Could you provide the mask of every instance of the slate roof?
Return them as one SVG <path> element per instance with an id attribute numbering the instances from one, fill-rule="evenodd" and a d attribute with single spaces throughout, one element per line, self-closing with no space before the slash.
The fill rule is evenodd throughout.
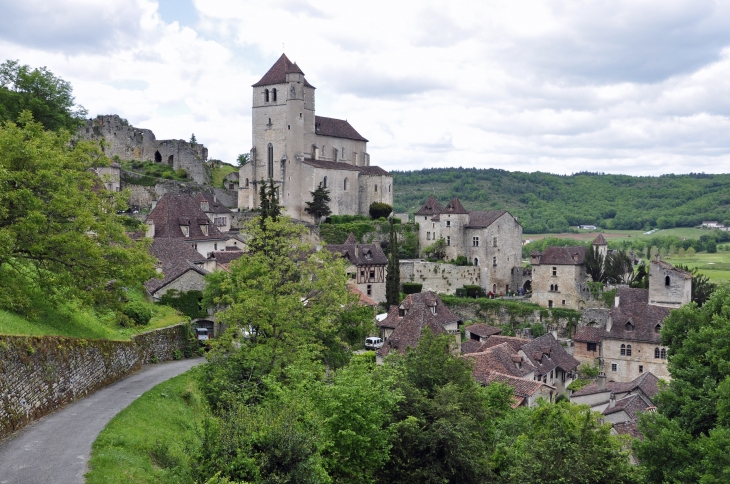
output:
<path id="1" fill-rule="evenodd" d="M 319 135 L 350 139 L 367 142 L 369 141 L 361 135 L 350 125 L 348 121 L 339 119 L 320 116 L 315 116 L 315 133 Z"/>
<path id="2" fill-rule="evenodd" d="M 524 345 L 530 342 L 530 340 L 523 338 L 511 337 L 499 335 L 494 335 L 489 337 L 482 347 L 481 351 L 485 351 L 490 348 L 501 344 L 505 343 L 509 344 L 512 349 L 516 352 Z"/>
<path id="3" fill-rule="evenodd" d="M 376 176 L 390 176 L 389 172 L 378 166 L 373 165 L 371 166 L 364 166 L 358 167 L 361 173 L 365 175 Z"/>
<path id="4" fill-rule="evenodd" d="M 375 243 L 369 244 L 362 244 L 356 243 L 355 237 L 352 232 L 344 244 L 328 244 L 324 247 L 330 251 L 343 257 L 348 259 L 351 264 L 359 266 L 387 265 L 388 260 L 379 244 Z"/>
<path id="5" fill-rule="evenodd" d="M 567 353 L 560 343 L 554 338 L 552 334 L 548 333 L 544 335 L 534 339 L 520 348 L 521 350 L 536 368 L 537 375 L 545 375 L 557 368 L 559 368 L 566 372 L 571 371 L 579 366 L 579 361 Z"/>
<path id="6" fill-rule="evenodd" d="M 599 343 L 604 336 L 605 332 L 604 328 L 586 326 L 578 329 L 574 335 L 573 340 L 577 342 L 582 342 Z"/>
<path id="7" fill-rule="evenodd" d="M 468 339 L 461 342 L 461 354 L 465 354 L 478 352 L 484 344 L 485 342 L 472 339 Z"/>
<path id="8" fill-rule="evenodd" d="M 651 263 L 659 266 L 664 269 L 671 270 L 681 275 L 686 279 L 692 279 L 692 274 L 686 271 L 678 269 L 672 265 L 664 261 L 658 260 L 652 260 Z"/>
<path id="9" fill-rule="evenodd" d="M 290 61 L 284 53 L 281 56 L 260 80 L 251 87 L 255 87 L 286 83 L 286 73 L 297 73 L 304 74 L 298 66 Z M 311 88 L 315 88 L 304 78 L 304 85 Z"/>
<path id="10" fill-rule="evenodd" d="M 619 434 L 629 435 L 634 438 L 641 439 L 644 437 L 638 429 L 638 423 L 635 421 L 626 421 L 628 422 L 614 423 L 612 428 Z"/>
<path id="11" fill-rule="evenodd" d="M 488 384 L 490 375 L 494 372 L 496 372 L 520 378 L 536 370 L 532 364 L 521 356 L 507 343 L 503 343 L 479 352 L 462 355 L 463 358 L 469 358 L 474 364 L 473 371 L 473 375 L 476 380 L 484 385 Z"/>
<path id="12" fill-rule="evenodd" d="M 222 204 L 211 192 L 199 192 L 195 197 L 196 202 L 200 204 L 205 201 L 207 201 L 209 206 L 209 210 L 203 210 L 201 206 L 201 209 L 206 213 L 220 214 L 229 213 L 233 213 L 230 209 Z"/>
<path id="13" fill-rule="evenodd" d="M 462 214 L 466 214 L 470 213 L 466 210 L 458 199 L 454 197 L 450 201 L 444 208 L 440 213 Z"/>
<path id="14" fill-rule="evenodd" d="M 316 160 L 309 158 L 304 158 L 303 163 L 313 166 L 317 168 L 327 169 L 334 170 L 343 170 L 359 172 L 361 171 L 361 167 L 342 162 L 338 162 L 322 160 Z"/>
<path id="15" fill-rule="evenodd" d="M 656 324 L 663 324 L 663 320 L 669 315 L 671 308 L 656 306 L 648 304 L 648 290 L 632 288 L 620 287 L 617 292 L 616 297 L 619 303 L 618 307 L 612 307 L 609 312 L 612 323 L 611 330 L 606 332 L 604 337 L 617 340 L 623 340 L 647 342 L 660 345 L 660 335 L 655 330 Z M 633 331 L 627 331 L 628 321 L 633 325 Z"/>
<path id="16" fill-rule="evenodd" d="M 444 210 L 434 196 L 430 196 L 427 200 L 417 212 L 415 212 L 415 215 L 427 216 L 430 215 L 436 215 L 442 212 Z"/>
<path id="17" fill-rule="evenodd" d="M 207 260 L 201 255 L 187 242 L 181 239 L 165 238 L 157 238 L 153 240 L 150 249 L 150 253 L 157 258 L 161 265 L 162 274 L 165 275 L 163 279 L 153 278 L 144 283 L 146 288 L 150 294 L 153 294 L 166 286 L 181 276 L 188 271 L 192 270 L 202 275 L 206 275 L 208 272 L 194 264 L 198 263 L 201 264 Z"/>
<path id="18" fill-rule="evenodd" d="M 623 411 L 626 413 L 630 420 L 636 420 L 639 412 L 643 412 L 650 407 L 639 395 L 632 395 L 615 402 L 615 407 L 608 407 L 604 409 L 603 414 L 606 415 L 617 413 Z"/>
<path id="19" fill-rule="evenodd" d="M 540 265 L 579 265 L 584 263 L 586 247 L 584 246 L 573 246 L 569 247 L 546 247 L 540 258 Z"/>
<path id="20" fill-rule="evenodd" d="M 155 238 L 177 238 L 194 241 L 205 240 L 223 240 L 224 236 L 201 209 L 199 202 L 187 195 L 177 195 L 166 193 L 158 202 L 156 206 L 147 217 L 146 221 L 153 221 L 155 226 Z M 180 225 L 189 226 L 189 237 L 185 237 Z M 208 236 L 203 233 L 200 225 L 208 225 Z"/>
<path id="21" fill-rule="evenodd" d="M 433 291 L 414 294 L 408 295 L 399 306 L 393 306 L 384 320 L 377 323 L 379 327 L 395 328 L 393 332 L 382 347 L 376 352 L 380 356 L 385 356 L 391 351 L 397 351 L 404 354 L 408 347 L 416 347 L 423 331 L 428 326 L 435 335 L 446 333 L 444 326 L 450 323 L 457 322 L 461 319 L 449 309 Z M 402 306 L 407 312 L 403 317 L 399 317 L 399 310 Z M 435 315 L 430 308 L 435 307 Z"/>
<path id="22" fill-rule="evenodd" d="M 642 391 L 651 401 L 659 391 L 658 384 L 659 379 L 652 372 L 647 372 L 630 382 L 607 382 L 604 390 L 599 389 L 598 382 L 593 382 L 577 391 L 572 393 L 573 397 L 592 395 L 597 393 L 610 392 L 617 394 L 628 393 L 633 392 L 638 389 Z"/>
<path id="23" fill-rule="evenodd" d="M 493 223 L 499 218 L 503 215 L 509 212 L 502 210 L 497 210 L 493 211 L 469 211 L 469 223 L 466 228 L 484 228 L 489 226 Z"/>
<path id="24" fill-rule="evenodd" d="M 608 245 L 606 240 L 602 234 L 599 234 L 594 240 L 591 245 L 597 246 L 601 246 Z"/>
<path id="25" fill-rule="evenodd" d="M 481 337 L 486 338 L 493 335 L 501 333 L 502 330 L 500 328 L 492 326 L 483 323 L 479 323 L 468 326 L 464 329 L 470 333 Z"/>
<path id="26" fill-rule="evenodd" d="M 494 382 L 504 383 L 512 387 L 516 396 L 527 398 L 532 396 L 539 391 L 542 386 L 553 388 L 548 385 L 544 384 L 540 381 L 524 379 L 497 372 L 492 372 L 487 378 L 487 384 Z"/>

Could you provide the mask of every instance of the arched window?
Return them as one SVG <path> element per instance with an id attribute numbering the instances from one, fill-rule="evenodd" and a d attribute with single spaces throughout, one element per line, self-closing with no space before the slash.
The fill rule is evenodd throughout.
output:
<path id="1" fill-rule="evenodd" d="M 374 185 L 374 191 L 377 192 L 378 190 L 378 186 L 376 185 L 378 184 Z"/>
<path id="2" fill-rule="evenodd" d="M 667 276 L 665 278 L 665 286 L 670 286 L 670 278 L 671 277 Z"/>
<path id="3" fill-rule="evenodd" d="M 554 290 L 554 286 L 552 283 L 550 286 L 550 291 L 553 291 Z"/>
<path id="4" fill-rule="evenodd" d="M 267 89 L 265 89 L 264 94 L 264 100 L 265 102 L 269 102 L 269 90 Z"/>
<path id="5" fill-rule="evenodd" d="M 479 261 L 478 258 L 474 258 L 474 266 L 478 266 Z"/>
<path id="6" fill-rule="evenodd" d="M 556 283 L 555 287 L 555 291 L 558 292 L 559 288 L 558 290 L 558 286 Z"/>
<path id="7" fill-rule="evenodd" d="M 391 193 L 391 186 L 389 183 L 388 188 L 388 193 Z"/>
<path id="8" fill-rule="evenodd" d="M 654 357 L 658 359 L 659 357 L 660 359 L 660 349 L 657 347 L 654 352 Z"/>
<path id="9" fill-rule="evenodd" d="M 620 349 L 620 354 L 621 356 L 625 356 L 626 354 L 626 346 L 625 344 L 621 344 Z"/>
<path id="10" fill-rule="evenodd" d="M 348 178 L 345 178 L 344 181 L 344 190 L 347 191 L 349 187 L 349 182 Z"/>
<path id="11" fill-rule="evenodd" d="M 249 187 L 249 180 L 247 177 L 245 180 L 245 187 Z"/>
<path id="12" fill-rule="evenodd" d="M 275 102 L 277 101 L 277 92 L 276 88 L 273 88 L 272 91 L 272 101 Z"/>
<path id="13" fill-rule="evenodd" d="M 667 357 L 667 353 L 665 348 L 662 348 L 661 351 L 661 359 L 666 359 Z"/>
<path id="14" fill-rule="evenodd" d="M 632 354 L 632 345 L 630 344 L 628 344 L 626 348 L 626 356 L 631 356 Z"/>
<path id="15" fill-rule="evenodd" d="M 158 150 L 156 151 L 154 155 L 155 162 L 159 163 L 162 161 L 162 157 Z"/>
<path id="16" fill-rule="evenodd" d="M 273 146 L 270 142 L 268 145 L 268 177 L 272 179 L 274 178 L 274 161 Z"/>
<path id="17" fill-rule="evenodd" d="M 322 184 L 324 188 L 327 188 L 327 178 L 326 175 L 323 179 L 323 184 Z"/>

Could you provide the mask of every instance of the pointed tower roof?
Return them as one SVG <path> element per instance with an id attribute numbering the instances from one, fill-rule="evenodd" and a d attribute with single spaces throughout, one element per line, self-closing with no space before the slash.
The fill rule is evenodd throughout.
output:
<path id="1" fill-rule="evenodd" d="M 304 75 L 303 71 L 297 66 L 297 64 L 290 61 L 284 53 L 281 56 L 260 80 L 251 87 L 255 87 L 287 83 L 286 82 L 286 74 L 293 73 L 298 73 Z M 311 88 L 315 88 L 305 79 L 304 80 L 304 85 Z"/>
<path id="2" fill-rule="evenodd" d="M 353 245 L 358 243 L 354 234 L 351 231 L 348 237 L 344 243 L 344 245 Z"/>
<path id="3" fill-rule="evenodd" d="M 456 214 L 467 214 L 470 213 L 466 210 L 458 199 L 459 198 L 453 198 L 445 208 L 442 212 L 446 212 Z"/>
<path id="4" fill-rule="evenodd" d="M 601 233 L 594 240 L 592 244 L 592 245 L 597 246 L 604 246 L 608 245 L 606 240 Z"/>
<path id="5" fill-rule="evenodd" d="M 437 215 L 443 211 L 443 209 L 439 203 L 434 196 L 430 196 L 424 204 L 414 215 Z"/>

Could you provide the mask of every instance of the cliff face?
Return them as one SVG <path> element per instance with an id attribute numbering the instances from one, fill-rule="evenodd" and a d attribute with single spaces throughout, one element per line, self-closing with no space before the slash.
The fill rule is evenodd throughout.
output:
<path id="1" fill-rule="evenodd" d="M 153 132 L 147 129 L 136 128 L 123 121 L 118 115 L 101 115 L 93 119 L 87 120 L 86 125 L 81 127 L 78 132 L 79 138 L 89 140 L 99 140 L 104 139 L 106 143 L 105 152 L 110 158 L 117 156 L 121 159 L 127 160 L 151 161 L 170 165 L 176 170 L 180 168 L 185 169 L 191 179 L 200 184 L 207 184 L 211 181 L 205 167 L 208 155 L 208 149 L 201 144 L 192 144 L 183 140 L 157 140 Z"/>

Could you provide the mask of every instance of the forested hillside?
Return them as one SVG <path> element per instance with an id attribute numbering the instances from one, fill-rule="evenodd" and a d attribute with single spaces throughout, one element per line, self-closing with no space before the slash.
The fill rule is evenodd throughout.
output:
<path id="1" fill-rule="evenodd" d="M 582 172 L 569 176 L 564 176 L 538 172 L 533 173 L 515 172 L 494 169 L 444 168 L 405 172 L 394 171 L 394 209 L 399 212 L 415 212 L 431 194 L 444 204 L 452 197 L 458 197 L 468 210 L 506 209 L 518 217 L 526 233 L 560 232 L 579 224 L 595 224 L 607 229 L 647 229 L 651 227 L 667 228 L 699 225 L 702 220 L 718 220 L 730 225 L 730 174 L 713 175 L 701 174 L 677 175 L 664 175 L 657 177 L 639 177 Z"/>

